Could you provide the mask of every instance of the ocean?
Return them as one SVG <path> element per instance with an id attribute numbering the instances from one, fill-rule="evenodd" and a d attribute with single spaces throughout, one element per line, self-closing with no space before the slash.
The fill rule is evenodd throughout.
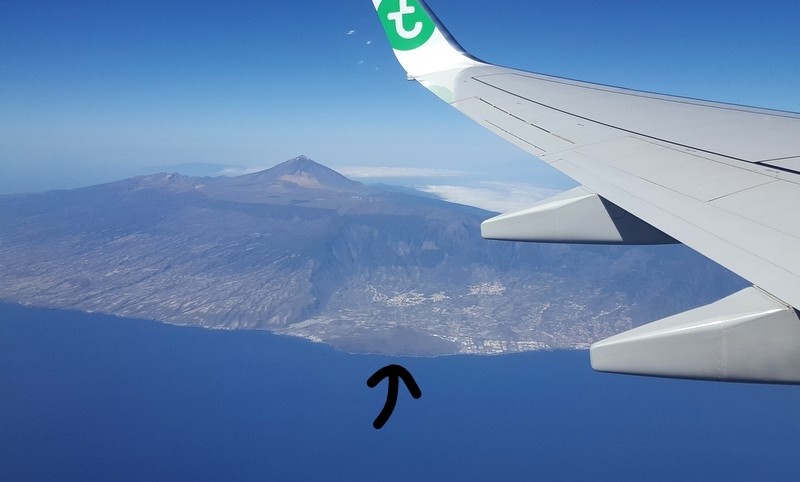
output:
<path id="1" fill-rule="evenodd" d="M 800 467 L 800 387 L 669 380 L 596 373 L 590 369 L 587 351 L 536 352 L 499 356 L 455 356 L 432 358 L 405 358 L 348 354 L 308 341 L 253 331 L 211 331 L 94 314 L 0 304 L 0 480 L 273 480 L 277 481 L 540 480 L 796 480 Z M 380 431 L 371 426 L 386 400 L 387 381 L 370 390 L 365 381 L 373 372 L 388 364 L 401 364 L 415 377 L 423 396 L 415 401 L 402 384 L 395 412 Z"/>

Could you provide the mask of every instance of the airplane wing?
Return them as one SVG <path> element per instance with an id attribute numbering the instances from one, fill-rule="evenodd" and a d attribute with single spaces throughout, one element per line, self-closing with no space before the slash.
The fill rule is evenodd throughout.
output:
<path id="1" fill-rule="evenodd" d="M 396 56 L 411 80 L 415 80 L 482 126 L 580 182 L 582 186 L 520 211 L 501 215 L 482 223 L 484 238 L 519 241 L 618 244 L 648 244 L 681 242 L 752 282 L 753 286 L 709 305 L 645 325 L 594 344 L 589 352 L 595 370 L 668 377 L 800 384 L 800 319 L 795 308 L 800 304 L 800 114 L 732 105 L 623 89 L 504 68 L 477 59 L 463 50 L 422 0 L 372 0 Z"/>

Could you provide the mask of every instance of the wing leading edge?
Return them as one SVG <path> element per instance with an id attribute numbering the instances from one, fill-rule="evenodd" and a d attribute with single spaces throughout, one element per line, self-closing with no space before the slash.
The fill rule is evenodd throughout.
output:
<path id="1" fill-rule="evenodd" d="M 660 376 L 739 381 L 800 383 L 800 320 L 794 307 L 800 306 L 800 190 L 800 118 L 798 114 L 654 94 L 541 75 L 492 65 L 472 57 L 460 47 L 422 0 L 372 0 L 395 53 L 409 76 L 482 126 L 579 181 L 583 187 L 516 213 L 508 213 L 483 222 L 482 233 L 486 238 L 541 242 L 646 244 L 680 241 L 752 282 L 754 286 L 713 304 L 653 323 L 596 343 L 591 349 L 592 365 L 597 370 Z"/>

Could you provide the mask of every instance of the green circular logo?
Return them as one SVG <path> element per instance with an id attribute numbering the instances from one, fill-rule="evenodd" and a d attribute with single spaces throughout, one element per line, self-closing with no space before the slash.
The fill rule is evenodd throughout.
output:
<path id="1" fill-rule="evenodd" d="M 383 0 L 377 10 L 392 47 L 397 50 L 412 50 L 421 46 L 431 37 L 436 27 L 434 22 L 417 0 Z"/>

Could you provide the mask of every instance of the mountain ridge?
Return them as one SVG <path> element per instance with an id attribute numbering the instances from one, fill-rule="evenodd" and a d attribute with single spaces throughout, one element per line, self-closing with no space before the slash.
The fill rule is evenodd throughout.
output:
<path id="1" fill-rule="evenodd" d="M 349 191 L 361 193 L 368 190 L 364 184 L 349 179 L 334 170 L 316 162 L 304 155 L 300 155 L 268 169 L 227 179 L 236 180 L 240 184 L 259 183 L 288 183 L 308 189 L 325 189 L 339 191 Z"/>
<path id="2" fill-rule="evenodd" d="M 739 279 L 684 247 L 634 248 L 522 244 L 487 241 L 480 238 L 479 223 L 492 214 L 478 209 L 356 183 L 309 159 L 299 157 L 262 172 L 228 179 L 157 174 L 74 190 L 0 198 L 0 300 L 50 307 L 68 308 L 219 329 L 263 329 L 324 342 L 346 350 L 400 354 L 491 353 L 549 348 L 578 348 L 637 324 L 712 301 L 740 286 Z"/>

